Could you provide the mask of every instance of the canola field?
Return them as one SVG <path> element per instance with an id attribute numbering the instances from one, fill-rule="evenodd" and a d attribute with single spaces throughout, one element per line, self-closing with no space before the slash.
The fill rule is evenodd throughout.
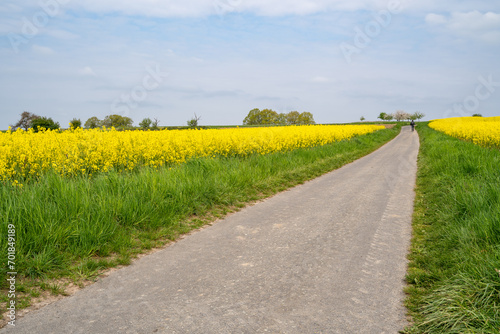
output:
<path id="1" fill-rule="evenodd" d="M 348 140 L 355 136 L 372 133 L 385 127 L 374 125 L 313 125 L 280 127 L 191 130 L 133 131 L 117 131 L 113 129 L 101 129 L 85 130 L 81 129 L 62 131 L 45 131 L 39 132 L 18 130 L 0 133 L 0 181 L 10 181 L 15 185 L 22 185 L 25 181 L 37 178 L 47 171 L 54 171 L 61 176 L 92 175 L 100 172 L 119 171 L 132 171 L 142 167 L 160 167 L 182 163 L 191 158 L 206 157 L 243 157 L 254 154 L 266 154 L 322 145 L 344 140 Z"/>
<path id="2" fill-rule="evenodd" d="M 463 117 L 459 118 L 451 118 L 432 121 L 429 125 L 429 127 L 446 134 L 463 140 L 470 141 L 481 146 L 488 147 L 500 148 L 500 117 Z"/>

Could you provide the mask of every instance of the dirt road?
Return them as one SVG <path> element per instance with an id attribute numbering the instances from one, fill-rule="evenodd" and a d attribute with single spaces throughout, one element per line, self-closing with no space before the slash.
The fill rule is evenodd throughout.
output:
<path id="1" fill-rule="evenodd" d="M 396 333 L 406 325 L 405 310 L 402 304 L 407 251 L 410 240 L 418 141 L 417 133 L 404 128 L 398 137 L 377 151 L 340 169 L 247 208 L 160 251 L 145 257 L 71 296 L 27 315 L 18 321 L 16 327 L 7 326 L 0 333 L 273 333 Z"/>

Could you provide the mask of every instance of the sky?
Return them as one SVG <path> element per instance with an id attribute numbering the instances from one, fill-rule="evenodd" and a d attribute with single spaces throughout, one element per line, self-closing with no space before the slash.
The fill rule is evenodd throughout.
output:
<path id="1" fill-rule="evenodd" d="M 0 6 L 0 130 L 16 123 L 23 111 L 51 118 L 65 128 L 73 117 L 84 121 L 93 116 L 103 119 L 106 115 L 115 114 L 130 117 L 136 126 L 143 118 L 158 119 L 161 126 L 183 125 L 196 114 L 200 125 L 239 125 L 252 108 L 267 108 L 280 112 L 312 112 L 317 123 L 342 123 L 376 119 L 381 112 L 390 113 L 401 110 L 411 113 L 418 111 L 426 115 L 424 120 L 480 114 L 487 116 L 500 116 L 500 1 L 482 0 L 289 0 L 40 0 L 2 0 Z"/>

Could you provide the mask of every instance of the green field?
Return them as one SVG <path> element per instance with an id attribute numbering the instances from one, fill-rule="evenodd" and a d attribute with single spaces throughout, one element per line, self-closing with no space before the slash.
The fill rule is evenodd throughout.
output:
<path id="1" fill-rule="evenodd" d="M 409 284 L 407 304 L 415 324 L 406 332 L 413 333 L 500 333 L 500 279 L 498 270 L 500 269 L 500 151 L 495 149 L 486 149 L 468 142 L 464 142 L 430 129 L 427 125 L 422 124 L 418 126 L 421 143 L 414 218 L 414 235 L 410 257 L 411 262 L 407 278 Z"/>

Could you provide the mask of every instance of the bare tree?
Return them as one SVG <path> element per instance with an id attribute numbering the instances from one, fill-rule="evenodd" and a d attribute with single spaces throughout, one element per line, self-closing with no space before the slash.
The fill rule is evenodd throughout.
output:
<path id="1" fill-rule="evenodd" d="M 154 119 L 154 120 L 152 124 L 152 128 L 153 130 L 157 130 L 158 129 L 158 125 L 160 121 L 159 119 L 155 118 Z"/>
<path id="2" fill-rule="evenodd" d="M 187 121 L 187 125 L 191 127 L 197 127 L 198 125 L 198 123 L 201 118 L 201 117 L 196 115 L 196 113 L 194 113 L 194 117 L 191 119 Z"/>
<path id="3" fill-rule="evenodd" d="M 31 126 L 31 122 L 35 119 L 39 118 L 39 116 L 34 114 L 27 111 L 23 111 L 25 112 L 21 113 L 21 117 L 19 121 L 13 126 L 11 126 L 13 130 L 14 130 L 20 127 L 27 131 Z"/>

